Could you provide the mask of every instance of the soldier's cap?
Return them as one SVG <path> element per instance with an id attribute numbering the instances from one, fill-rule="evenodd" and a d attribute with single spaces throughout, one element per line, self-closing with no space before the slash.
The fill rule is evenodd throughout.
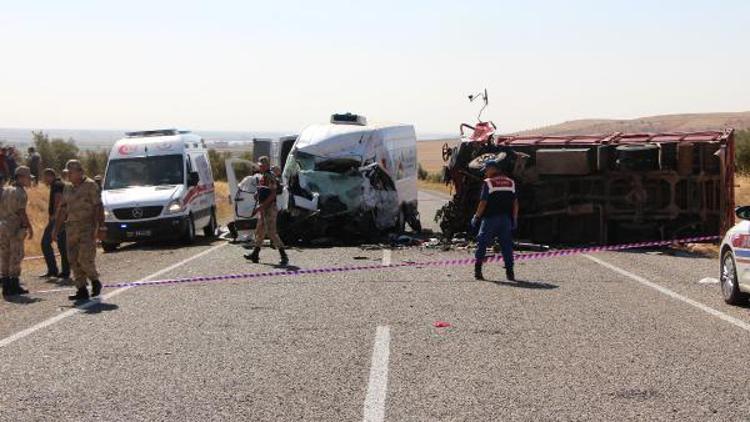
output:
<path id="1" fill-rule="evenodd" d="M 20 166 L 15 169 L 15 176 L 29 176 L 31 175 L 30 168 L 26 166 Z"/>

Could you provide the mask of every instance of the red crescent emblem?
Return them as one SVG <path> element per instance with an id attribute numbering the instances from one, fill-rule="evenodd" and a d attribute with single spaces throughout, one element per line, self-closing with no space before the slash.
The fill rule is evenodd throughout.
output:
<path id="1" fill-rule="evenodd" d="M 121 155 L 128 155 L 135 151 L 135 147 L 131 145 L 126 144 L 122 145 L 118 148 L 118 153 Z"/>

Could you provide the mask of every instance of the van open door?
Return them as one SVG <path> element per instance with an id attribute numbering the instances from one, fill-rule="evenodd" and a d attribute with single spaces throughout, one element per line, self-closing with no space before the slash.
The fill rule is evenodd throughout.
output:
<path id="1" fill-rule="evenodd" d="M 239 240 L 249 240 L 257 224 L 257 218 L 251 215 L 256 207 L 257 178 L 249 177 L 259 172 L 260 170 L 257 164 L 247 160 L 236 158 L 230 158 L 225 161 L 226 172 L 230 197 L 229 196 L 230 203 L 234 205 L 234 219 L 228 226 L 232 237 Z"/>

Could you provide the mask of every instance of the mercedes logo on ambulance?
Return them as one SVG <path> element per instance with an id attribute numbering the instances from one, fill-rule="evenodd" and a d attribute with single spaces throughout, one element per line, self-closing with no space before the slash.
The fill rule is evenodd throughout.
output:
<path id="1" fill-rule="evenodd" d="M 136 207 L 132 209 L 131 213 L 133 218 L 138 219 L 142 218 L 144 213 L 142 208 L 138 207 Z"/>

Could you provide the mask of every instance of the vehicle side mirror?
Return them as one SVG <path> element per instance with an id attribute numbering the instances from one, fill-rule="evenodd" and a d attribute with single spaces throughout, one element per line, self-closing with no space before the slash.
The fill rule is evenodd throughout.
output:
<path id="1" fill-rule="evenodd" d="M 742 220 L 750 220 L 750 206 L 743 206 L 735 208 L 735 213 L 738 218 Z"/>
<path id="2" fill-rule="evenodd" d="M 200 178 L 198 173 L 196 172 L 190 172 L 188 175 L 188 186 L 191 187 L 196 186 L 199 184 Z"/>

